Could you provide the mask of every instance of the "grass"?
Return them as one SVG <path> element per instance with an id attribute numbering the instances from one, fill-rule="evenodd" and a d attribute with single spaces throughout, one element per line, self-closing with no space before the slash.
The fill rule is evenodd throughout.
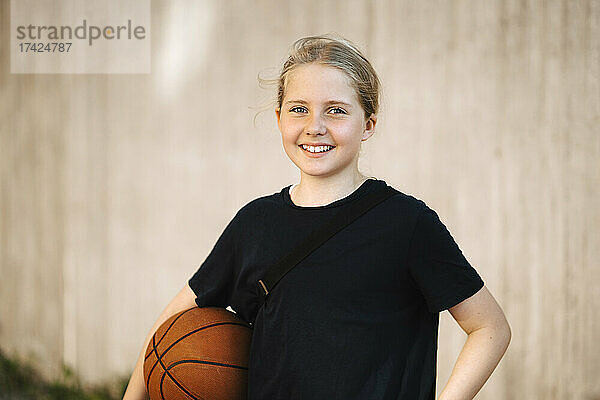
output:
<path id="1" fill-rule="evenodd" d="M 14 357 L 9 357 L 0 350 L 0 400 L 28 400 L 32 399 L 51 400 L 109 400 L 122 399 L 129 377 L 123 377 L 112 383 L 87 387 L 82 386 L 78 377 L 72 369 L 63 365 L 62 370 L 62 378 L 55 381 L 46 381 L 32 365 Z"/>

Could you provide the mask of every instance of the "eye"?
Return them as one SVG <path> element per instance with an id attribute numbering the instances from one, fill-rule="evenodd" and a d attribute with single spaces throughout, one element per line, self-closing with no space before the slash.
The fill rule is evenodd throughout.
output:
<path id="1" fill-rule="evenodd" d="M 297 112 L 294 110 L 303 109 L 305 108 L 300 106 L 296 106 L 290 109 L 291 112 Z"/>
<path id="2" fill-rule="evenodd" d="M 346 111 L 343 109 L 339 107 L 335 107 L 330 110 L 337 110 L 342 112 L 336 112 L 333 114 L 346 114 Z"/>

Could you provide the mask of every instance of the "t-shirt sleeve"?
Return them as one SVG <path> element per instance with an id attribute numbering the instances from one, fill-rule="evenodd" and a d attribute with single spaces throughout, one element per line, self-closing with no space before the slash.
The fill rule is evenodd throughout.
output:
<path id="1" fill-rule="evenodd" d="M 217 240 L 209 254 L 197 270 L 189 280 L 188 284 L 197 297 L 195 301 L 199 307 L 210 306 L 221 307 L 225 308 L 230 305 L 234 276 L 234 269 L 236 261 L 236 251 L 235 241 L 237 226 L 237 221 L 238 213 L 228 224 Z"/>
<path id="2" fill-rule="evenodd" d="M 452 236 L 435 211 L 428 207 L 420 211 L 410 245 L 408 263 L 410 274 L 416 285 L 424 297 L 430 312 L 435 313 L 453 307 L 474 294 L 482 288 L 484 283 L 477 271 L 468 262 Z"/>

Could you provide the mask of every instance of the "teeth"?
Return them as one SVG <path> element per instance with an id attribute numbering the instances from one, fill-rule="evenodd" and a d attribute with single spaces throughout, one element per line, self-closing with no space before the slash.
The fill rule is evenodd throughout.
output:
<path id="1" fill-rule="evenodd" d="M 327 151 L 333 148 L 335 146 L 310 146 L 302 145 L 301 147 L 313 153 L 317 153 Z"/>

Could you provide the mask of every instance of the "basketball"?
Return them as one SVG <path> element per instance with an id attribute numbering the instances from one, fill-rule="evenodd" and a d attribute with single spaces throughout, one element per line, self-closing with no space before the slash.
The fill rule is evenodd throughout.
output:
<path id="1" fill-rule="evenodd" d="M 146 350 L 143 369 L 147 392 L 151 400 L 197 399 L 202 400 L 234 400 L 247 398 L 248 365 L 252 327 L 234 313 L 223 308 L 213 307 L 192 307 L 170 317 L 158 328 L 150 341 Z"/>

